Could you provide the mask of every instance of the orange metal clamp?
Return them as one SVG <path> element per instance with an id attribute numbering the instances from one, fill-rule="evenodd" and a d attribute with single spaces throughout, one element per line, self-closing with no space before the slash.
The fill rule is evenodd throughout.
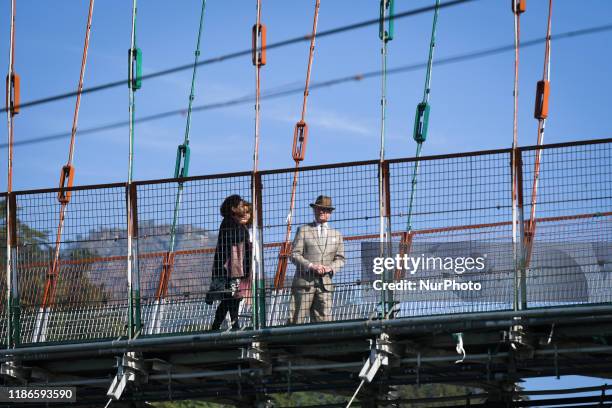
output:
<path id="1" fill-rule="evenodd" d="M 266 65 L 266 26 L 263 24 L 254 24 L 252 30 L 252 61 L 253 65 L 259 66 Z M 261 48 L 259 51 L 257 45 L 257 40 L 259 34 L 261 41 Z"/>
<path id="2" fill-rule="evenodd" d="M 295 127 L 294 134 L 292 153 L 293 159 L 297 162 L 304 160 L 307 142 L 308 134 L 308 126 L 306 122 L 302 121 L 297 122 Z"/>
<path id="3" fill-rule="evenodd" d="M 9 87 L 9 77 L 7 74 L 6 81 L 6 87 L 7 99 L 10 105 L 6 108 L 11 112 L 12 115 L 18 114 L 20 106 L 20 79 L 19 74 L 13 73 L 11 83 L 12 87 Z"/>
<path id="4" fill-rule="evenodd" d="M 58 201 L 62 204 L 68 204 L 70 200 L 71 196 L 71 191 L 65 189 L 73 187 L 74 176 L 74 167 L 68 163 L 67 165 L 63 166 L 61 172 L 60 176 L 60 180 L 58 196 Z"/>
<path id="5" fill-rule="evenodd" d="M 512 2 L 512 11 L 518 14 L 520 14 L 526 11 L 526 0 L 511 0 Z"/>
<path id="6" fill-rule="evenodd" d="M 546 119 L 548 115 L 550 84 L 548 80 L 542 80 L 537 83 L 535 104 L 534 117 L 537 119 Z"/>

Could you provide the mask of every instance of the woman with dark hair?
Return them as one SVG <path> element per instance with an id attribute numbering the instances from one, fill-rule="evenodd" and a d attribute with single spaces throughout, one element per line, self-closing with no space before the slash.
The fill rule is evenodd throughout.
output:
<path id="1" fill-rule="evenodd" d="M 242 296 L 240 289 L 242 281 L 250 282 L 251 258 L 251 246 L 247 224 L 250 218 L 248 207 L 239 195 L 231 195 L 224 200 L 220 208 L 223 219 L 219 228 L 218 238 L 213 262 L 211 287 L 206 299 L 207 303 L 212 303 L 213 300 L 220 300 L 211 329 L 218 330 L 229 312 L 231 321 L 231 326 L 234 331 L 240 329 L 238 318 L 239 307 Z"/>

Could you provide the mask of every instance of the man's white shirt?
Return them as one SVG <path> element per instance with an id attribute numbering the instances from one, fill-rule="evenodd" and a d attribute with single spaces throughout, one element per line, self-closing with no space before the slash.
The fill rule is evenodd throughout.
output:
<path id="1" fill-rule="evenodd" d="M 328 228 L 327 222 L 325 223 L 317 223 L 317 228 L 318 236 L 320 240 L 324 240 L 327 236 Z"/>
<path id="2" fill-rule="evenodd" d="M 329 229 L 328 224 L 327 222 L 323 223 L 318 223 L 315 219 L 314 223 L 316 224 L 317 228 L 318 237 L 320 241 L 322 241 L 327 237 L 328 227 Z M 309 270 L 312 267 L 313 263 L 310 263 L 308 266 Z"/>

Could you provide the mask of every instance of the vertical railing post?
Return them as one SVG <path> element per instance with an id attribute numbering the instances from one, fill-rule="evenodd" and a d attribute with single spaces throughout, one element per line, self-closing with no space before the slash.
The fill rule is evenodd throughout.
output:
<path id="1" fill-rule="evenodd" d="M 6 229 L 5 234 L 5 243 L 6 247 L 5 260 L 5 277 L 4 277 L 6 284 L 5 294 L 6 298 L 6 309 L 5 316 L 1 316 L 0 318 L 5 317 L 7 322 L 6 333 L 2 333 L 6 342 L 6 346 L 10 348 L 11 342 L 11 332 L 10 328 L 11 312 L 11 304 L 10 300 L 11 296 L 11 269 L 10 265 L 11 249 L 11 235 L 9 231 L 10 226 L 9 217 L 9 213 L 10 207 L 8 194 L 4 195 L 5 203 L 5 211 L 2 215 L 4 218 L 4 225 Z"/>
<path id="2" fill-rule="evenodd" d="M 517 180 L 518 186 L 518 211 L 519 233 L 519 252 L 518 287 L 519 297 L 518 310 L 527 310 L 526 275 L 527 271 L 526 267 L 525 246 L 526 241 L 525 236 L 524 204 L 523 189 L 523 169 L 522 152 L 520 149 L 516 149 Z"/>
<path id="3" fill-rule="evenodd" d="M 524 217 L 523 178 L 523 174 L 522 151 L 518 148 L 511 149 L 511 164 L 513 199 L 517 203 L 512 205 L 516 207 L 516 214 L 513 218 L 513 223 L 518 224 L 513 226 L 513 245 L 514 267 L 514 290 L 513 309 L 516 311 L 527 309 L 526 290 L 526 273 L 524 253 L 525 233 Z M 518 237 L 515 235 L 518 231 Z"/>
<path id="4" fill-rule="evenodd" d="M 262 198 L 263 190 L 262 178 L 260 173 L 254 172 L 252 176 L 253 221 L 252 234 L 252 276 L 253 282 L 252 286 L 253 324 L 253 329 L 259 329 L 266 326 L 266 302 L 265 279 L 263 260 L 263 202 Z"/>
<path id="5" fill-rule="evenodd" d="M 140 282 L 138 258 L 138 232 L 137 199 L 137 189 L 135 184 L 129 182 L 126 187 L 127 232 L 127 272 L 128 286 L 128 334 L 129 338 L 133 338 L 140 332 L 142 327 L 141 318 L 140 290 Z"/>
<path id="6" fill-rule="evenodd" d="M 20 345 L 20 306 L 18 285 L 17 272 L 17 212 L 16 197 L 15 193 L 9 192 L 6 197 L 6 223 L 5 221 L 6 229 L 7 246 L 6 263 L 7 305 L 7 347 L 16 346 Z"/>
<path id="7" fill-rule="evenodd" d="M 518 149 L 514 146 L 510 152 L 511 189 L 512 223 L 512 245 L 513 267 L 513 298 L 512 303 L 514 312 L 518 310 L 518 286 L 518 276 L 519 260 L 518 251 L 519 243 L 518 245 L 517 226 L 517 190 L 518 186 L 517 179 L 517 155 Z"/>
<path id="8" fill-rule="evenodd" d="M 383 225 L 380 226 L 381 229 L 380 234 L 381 239 L 380 246 L 380 257 L 392 257 L 392 251 L 391 218 L 390 172 L 388 161 L 383 160 L 379 162 L 380 186 L 381 186 L 379 194 L 381 194 L 380 202 L 382 203 L 381 210 L 381 216 L 383 219 Z M 387 318 L 394 306 L 394 299 L 393 292 L 388 290 L 386 286 L 382 293 L 382 317 Z M 390 282 L 394 280 L 395 270 L 385 270 L 382 276 L 384 282 Z"/>
<path id="9" fill-rule="evenodd" d="M 11 207 L 9 201 L 11 192 L 5 195 L 5 211 L 3 215 L 5 222 L 4 224 L 6 229 L 5 234 L 6 255 L 5 276 L 6 287 L 5 291 L 6 301 L 6 310 L 5 315 L 7 327 L 6 329 L 6 333 L 4 333 L 7 347 L 10 347 L 12 342 L 12 334 L 11 325 L 12 315 L 11 308 L 12 310 L 11 297 L 11 277 L 12 273 L 11 262 L 11 245 L 12 235 L 10 231 L 11 227 L 10 222 L 10 209 Z"/>

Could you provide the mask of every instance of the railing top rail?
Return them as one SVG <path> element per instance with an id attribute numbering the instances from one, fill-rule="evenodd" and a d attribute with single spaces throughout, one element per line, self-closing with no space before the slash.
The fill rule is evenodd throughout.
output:
<path id="1" fill-rule="evenodd" d="M 89 185 L 85 185 L 66 187 L 62 188 L 61 190 L 66 191 L 71 191 L 94 190 L 112 188 L 124 188 L 128 185 L 124 182 L 120 182 L 116 183 L 110 183 Z M 16 195 L 45 194 L 43 193 L 56 193 L 60 191 L 59 187 L 55 187 L 53 188 L 36 189 L 26 190 L 20 190 L 12 192 Z M 8 193 L 3 193 L 1 194 L 5 195 Z"/>
<path id="2" fill-rule="evenodd" d="M 150 185 L 168 183 L 187 182 L 192 181 L 223 178 L 240 177 L 250 176 L 253 173 L 250 171 L 243 171 L 239 172 L 221 173 L 205 175 L 192 176 L 181 178 L 169 178 L 150 180 L 138 180 L 133 182 L 132 184 L 137 185 Z"/>
<path id="3" fill-rule="evenodd" d="M 532 145 L 528 146 L 520 147 L 519 150 L 524 151 L 538 150 L 542 150 L 554 148 L 559 148 L 579 146 L 588 145 L 592 145 L 603 144 L 612 142 L 612 138 L 602 138 L 600 139 L 593 139 L 581 141 L 576 141 L 559 143 L 545 144 L 540 146 L 536 145 Z"/>
<path id="4" fill-rule="evenodd" d="M 135 185 L 148 185 L 168 183 L 185 182 L 212 179 L 249 176 L 253 173 L 250 171 L 243 171 L 241 172 L 221 173 L 206 175 L 192 176 L 184 178 L 169 178 L 150 180 L 139 180 L 132 183 Z M 596 139 L 548 144 L 539 146 L 535 145 L 520 147 L 519 151 L 528 151 L 580 146 L 612 143 L 612 138 L 603 138 L 601 139 Z M 494 149 L 437 155 L 423 156 L 418 159 L 421 161 L 426 161 L 488 155 L 510 153 L 512 148 L 502 148 L 500 149 Z M 380 160 L 368 160 L 364 161 L 358 161 L 306 166 L 301 167 L 300 172 L 316 170 L 378 164 Z M 64 189 L 69 191 L 90 190 L 109 188 L 126 187 L 126 182 L 120 182 L 116 183 L 112 183 L 89 185 L 75 186 Z M 56 193 L 61 189 L 57 188 L 52 188 L 23 190 L 15 191 L 14 194 L 18 195 L 52 193 Z M 259 171 L 259 175 L 266 175 L 293 172 L 295 168 L 281 168 Z M 416 161 L 416 157 L 387 159 L 387 163 L 403 163 Z M 0 197 L 6 197 L 7 192 L 0 192 Z"/>
<path id="5" fill-rule="evenodd" d="M 417 159 L 416 157 L 390 159 L 385 160 L 391 164 L 400 163 L 413 162 L 418 160 L 419 162 L 446 159 L 482 156 L 498 154 L 510 153 L 512 149 L 510 148 L 501 148 L 499 149 L 493 149 L 477 151 L 473 151 L 453 153 L 444 154 L 436 155 L 422 156 Z"/>

